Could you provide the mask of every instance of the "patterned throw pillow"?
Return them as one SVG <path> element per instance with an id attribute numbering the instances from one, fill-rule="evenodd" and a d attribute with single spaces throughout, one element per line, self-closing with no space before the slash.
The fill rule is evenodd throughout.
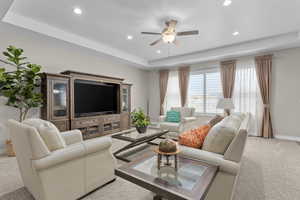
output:
<path id="1" fill-rule="evenodd" d="M 219 115 L 216 115 L 215 117 L 210 120 L 208 124 L 210 124 L 211 128 L 212 127 L 224 119 L 225 118 Z"/>
<path id="2" fill-rule="evenodd" d="M 171 111 L 167 111 L 166 118 L 166 122 L 175 122 L 177 123 L 181 121 L 180 116 L 180 112 L 172 110 Z"/>
<path id="3" fill-rule="evenodd" d="M 179 144 L 190 147 L 197 148 L 201 148 L 208 133 L 211 127 L 208 123 L 207 125 L 200 126 L 199 128 L 188 130 L 190 131 L 183 132 L 183 133 L 179 135 Z"/>

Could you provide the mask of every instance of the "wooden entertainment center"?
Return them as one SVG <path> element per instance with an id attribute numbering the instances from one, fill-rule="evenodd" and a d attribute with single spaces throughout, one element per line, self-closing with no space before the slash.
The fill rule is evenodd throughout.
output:
<path id="1" fill-rule="evenodd" d="M 50 121 L 57 126 L 60 131 L 65 131 L 75 129 L 81 130 L 84 139 L 88 139 L 114 133 L 123 130 L 129 129 L 131 125 L 130 115 L 131 109 L 131 84 L 123 83 L 124 79 L 99 75 L 95 75 L 91 74 L 72 71 L 66 71 L 59 74 L 44 73 L 42 77 L 42 91 L 44 99 L 44 105 L 41 110 L 41 118 Z M 75 115 L 74 84 L 76 80 L 97 82 L 98 83 L 113 84 L 117 86 L 117 109 L 116 113 L 110 114 L 99 114 L 91 116 L 81 116 L 79 117 Z"/>

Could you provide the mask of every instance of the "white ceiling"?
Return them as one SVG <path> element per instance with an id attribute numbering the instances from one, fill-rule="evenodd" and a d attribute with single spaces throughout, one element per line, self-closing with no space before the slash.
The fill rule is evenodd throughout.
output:
<path id="1" fill-rule="evenodd" d="M 157 0 L 153 1 L 145 0 L 91 0 L 87 1 L 73 0 L 38 0 L 15 0 L 2 20 L 6 22 L 82 46 L 147 67 L 184 64 L 249 54 L 300 45 L 300 38 L 298 33 L 300 29 L 300 0 L 232 0 L 232 5 L 228 7 L 222 6 L 223 0 Z M 180 46 L 176 46 L 162 43 L 151 48 L 148 44 L 157 39 L 157 36 L 149 36 L 141 35 L 140 31 L 147 31 L 160 32 L 164 26 L 164 21 L 168 19 L 176 19 L 180 22 L 177 27 L 177 31 L 196 29 L 200 32 L 200 36 L 188 36 L 179 38 Z M 74 15 L 73 10 L 77 5 L 84 12 L 81 16 Z M 231 35 L 235 31 L 239 31 L 241 35 L 235 36 Z M 134 40 L 126 40 L 127 35 L 132 35 Z M 159 49 L 161 54 L 155 53 Z"/>

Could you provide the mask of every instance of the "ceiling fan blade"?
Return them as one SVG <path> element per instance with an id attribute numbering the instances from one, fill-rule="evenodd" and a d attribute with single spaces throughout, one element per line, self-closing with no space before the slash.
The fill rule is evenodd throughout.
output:
<path id="1" fill-rule="evenodd" d="M 181 36 L 194 35 L 198 35 L 199 33 L 199 31 L 198 30 L 194 30 L 192 31 L 187 31 L 181 32 L 177 32 L 177 36 Z"/>
<path id="2" fill-rule="evenodd" d="M 163 40 L 161 38 L 151 43 L 150 46 L 153 46 L 157 44 Z"/>
<path id="3" fill-rule="evenodd" d="M 161 35 L 161 33 L 149 32 L 141 32 L 141 34 L 154 35 Z"/>

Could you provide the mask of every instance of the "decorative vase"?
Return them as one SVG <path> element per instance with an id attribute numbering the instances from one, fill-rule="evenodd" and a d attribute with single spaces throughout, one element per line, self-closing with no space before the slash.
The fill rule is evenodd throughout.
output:
<path id="1" fill-rule="evenodd" d="M 147 126 L 143 126 L 145 127 L 136 127 L 136 130 L 139 131 L 137 132 L 141 134 L 146 132 L 147 130 Z"/>
<path id="2" fill-rule="evenodd" d="M 174 140 L 168 139 L 166 139 L 162 141 L 159 144 L 159 151 L 163 152 L 164 153 L 173 153 L 177 151 L 177 146 L 176 142 L 172 141 Z"/>

